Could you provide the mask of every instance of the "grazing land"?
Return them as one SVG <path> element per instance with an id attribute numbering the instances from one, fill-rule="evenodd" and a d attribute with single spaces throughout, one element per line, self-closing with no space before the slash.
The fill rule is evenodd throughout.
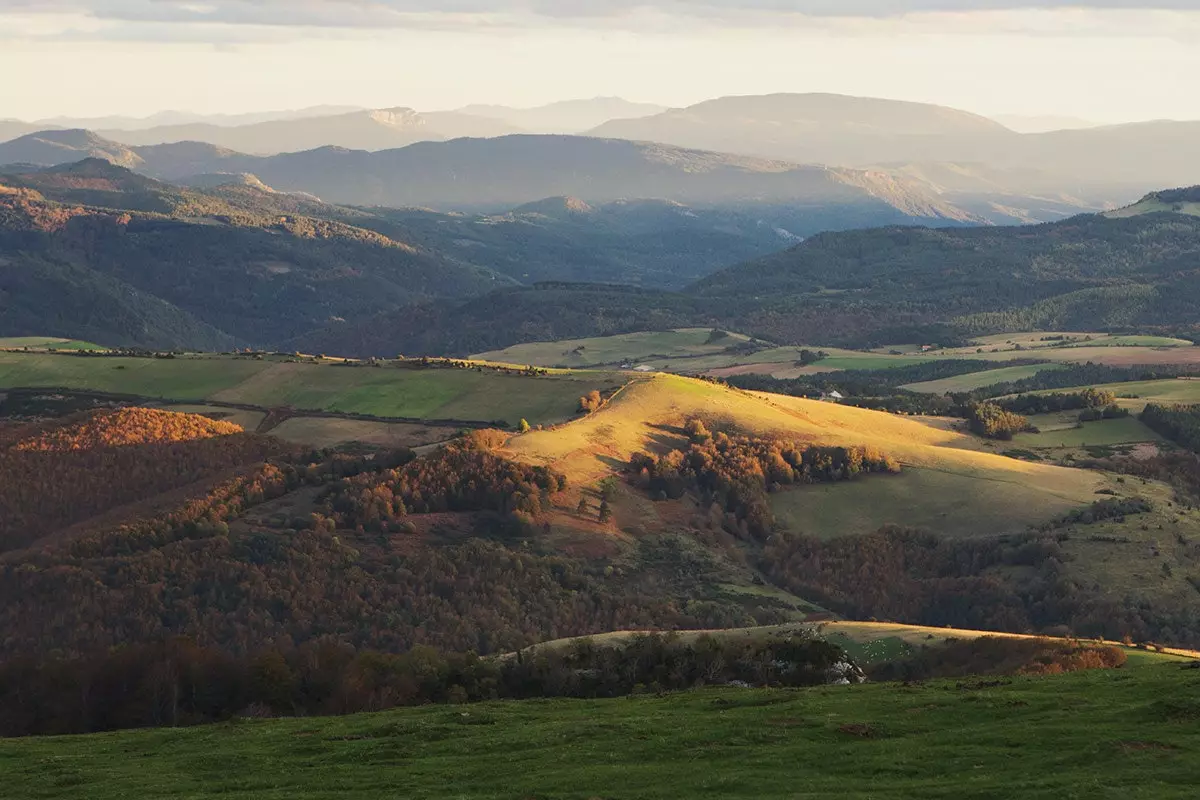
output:
<path id="1" fill-rule="evenodd" d="M 105 350 L 102 346 L 89 342 L 51 337 L 0 337 L 0 350 L 14 349 L 47 350 L 51 349 L 60 350 Z"/>
<path id="2" fill-rule="evenodd" d="M 957 537 L 990 536 L 1020 531 L 1066 513 L 1095 499 L 1089 486 L 1070 487 L 1066 492 L 1038 491 L 1032 477 L 1014 481 L 1013 472 L 1004 469 L 968 474 L 929 469 L 911 468 L 889 479 L 832 484 L 782 492 L 771 496 L 771 506 L 779 522 L 788 530 L 825 539 L 869 534 L 886 525 L 903 525 Z"/>
<path id="3" fill-rule="evenodd" d="M 1022 366 L 1002 368 L 937 380 L 905 385 L 901 388 L 911 391 L 932 394 L 941 394 L 971 391 L 1000 383 L 1015 381 L 1030 377 L 1047 370 L 1062 369 L 1060 364 L 1035 364 Z"/>
<path id="4" fill-rule="evenodd" d="M 295 417 L 286 420 L 269 431 L 269 435 L 291 442 L 318 447 L 332 447 L 349 443 L 358 443 L 392 448 L 405 447 L 416 448 L 447 440 L 457 435 L 458 430 L 452 427 L 440 427 L 421 425 L 313 417 Z"/>
<path id="5" fill-rule="evenodd" d="M 187 400 L 207 399 L 221 390 L 235 386 L 269 367 L 269 362 L 217 357 L 182 357 L 171 359 L 123 357 L 87 357 L 48 354 L 0 353 L 0 388 L 61 388 L 136 395 L 152 398 Z"/>
<path id="6" fill-rule="evenodd" d="M 688 328 L 676 330 L 637 333 L 584 339 L 524 344 L 473 356 L 477 360 L 509 364 L 579 368 L 601 366 L 616 366 L 623 363 L 638 364 L 648 361 L 718 355 L 740 345 L 744 345 L 751 341 L 749 337 L 739 334 L 714 335 L 713 328 Z"/>
<path id="7" fill-rule="evenodd" d="M 189 356 L 172 358 L 94 357 L 32 353 L 0 353 L 0 388 L 56 388 L 124 394 L 163 400 L 241 404 L 264 409 L 281 407 L 383 417 L 483 422 L 502 421 L 514 427 L 522 418 L 533 424 L 556 424 L 571 419 L 577 411 L 579 397 L 593 390 L 611 391 L 620 385 L 621 378 L 607 373 L 577 373 L 534 376 L 517 375 L 491 369 L 376 367 L 330 363 L 296 363 L 277 358 L 260 360 L 245 357 Z"/>
<path id="8" fill-rule="evenodd" d="M 1079 424 L 1077 415 L 1068 414 L 1056 414 L 1038 415 L 1029 418 L 1032 425 L 1039 429 L 1039 433 L 1024 433 L 1016 435 L 1012 442 L 1013 446 L 1037 449 L 1046 448 L 1070 448 L 1151 442 L 1160 442 L 1161 438 L 1136 418 L 1131 417 L 1090 422 Z"/>
<path id="9" fill-rule="evenodd" d="M 1155 336 L 1113 336 L 1102 334 L 1035 332 L 982 337 L 967 347 L 924 350 L 917 344 L 880 348 L 868 351 L 816 346 L 774 346 L 735 332 L 711 342 L 711 328 L 689 328 L 670 331 L 650 332 L 554 342 L 531 343 L 475 355 L 474 359 L 495 363 L 573 368 L 639 366 L 685 375 L 708 374 L 718 378 L 752 373 L 792 379 L 801 375 L 842 370 L 882 370 L 932 362 L 944 358 L 1005 362 L 1021 359 L 1045 360 L 1048 365 L 1022 366 L 1019 373 L 1001 373 L 994 379 L 987 374 L 919 384 L 907 388 L 921 392 L 965 391 L 1016 377 L 1027 377 L 1053 364 L 1092 363 L 1120 366 L 1142 365 L 1177 366 L 1200 365 L 1200 348 L 1185 340 Z M 828 357 L 811 364 L 801 364 L 804 350 L 825 352 Z"/>
<path id="10" fill-rule="evenodd" d="M 555 700 L 426 707 L 340 718 L 242 720 L 201 728 L 134 731 L 81 737 L 8 740 L 0 743 L 0 776 L 10 796 L 30 798 L 310 798 L 400 796 L 492 799 L 523 797 L 753 798 L 794 796 L 862 798 L 1055 797 L 1192 798 L 1194 791 L 1200 673 L 1173 659 L 1132 659 L 1124 669 L 1084 671 L 1048 677 L 932 681 L 903 687 L 885 683 L 793 690 L 716 689 L 595 701 Z"/>
<path id="11" fill-rule="evenodd" d="M 1193 404 L 1200 403 L 1200 380 L 1185 378 L 1130 382 L 1101 385 L 1094 387 L 1101 390 L 1110 391 L 1116 395 L 1118 404 L 1135 412 L 1140 412 L 1149 402 L 1168 405 L 1177 404 Z M 1079 388 L 1059 390 L 1064 392 L 1077 391 L 1086 387 Z M 1050 392 L 1038 392 L 1044 394 Z"/>

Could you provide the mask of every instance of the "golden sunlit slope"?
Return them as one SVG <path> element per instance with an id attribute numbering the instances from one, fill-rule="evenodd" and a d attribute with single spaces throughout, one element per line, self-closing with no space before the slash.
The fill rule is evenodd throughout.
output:
<path id="1" fill-rule="evenodd" d="M 873 477 L 847 484 L 805 488 L 776 495 L 781 523 L 815 535 L 866 533 L 888 523 L 917 525 L 941 532 L 963 535 L 1001 532 L 1045 521 L 1096 500 L 1095 491 L 1110 484 L 1101 473 L 1036 464 L 967 449 L 972 437 L 908 418 L 816 401 L 735 390 L 680 376 L 656 375 L 630 383 L 600 411 L 574 423 L 513 438 L 507 447 L 515 457 L 552 466 L 568 475 L 574 485 L 587 485 L 615 472 L 635 451 L 655 451 L 683 440 L 676 431 L 687 418 L 701 417 L 717 428 L 725 425 L 760 434 L 780 434 L 821 445 L 872 445 L 900 460 L 906 469 L 900 477 Z M 790 506 L 800 503 L 803 513 Z"/>

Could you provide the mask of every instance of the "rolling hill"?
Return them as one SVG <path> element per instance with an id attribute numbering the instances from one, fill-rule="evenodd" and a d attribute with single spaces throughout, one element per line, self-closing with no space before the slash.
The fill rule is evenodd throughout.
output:
<path id="1" fill-rule="evenodd" d="M 131 168 L 142 167 L 145 163 L 134 151 L 123 145 L 106 139 L 86 130 L 37 131 L 0 144 L 0 165 L 20 164 L 50 166 L 75 162 L 89 158 L 99 158 L 120 166 Z"/>

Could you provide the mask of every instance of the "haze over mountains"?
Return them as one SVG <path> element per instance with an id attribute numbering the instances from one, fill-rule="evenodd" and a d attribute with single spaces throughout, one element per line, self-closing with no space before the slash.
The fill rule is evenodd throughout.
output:
<path id="1" fill-rule="evenodd" d="M 941 106 L 827 94 L 782 94 L 716 99 L 678 110 L 608 98 L 565 102 L 532 109 L 473 105 L 456 111 L 420 113 L 411 109 L 351 110 L 336 107 L 275 114 L 233 116 L 195 121 L 172 113 L 142 120 L 103 119 L 89 122 L 126 124 L 124 130 L 90 126 L 98 139 L 83 141 L 84 134 L 51 133 L 35 124 L 0 121 L 0 139 L 18 139 L 0 147 L 0 163 L 56 164 L 96 155 L 168 180 L 219 172 L 253 173 L 275 188 L 314 193 L 332 202 L 500 209 L 553 196 L 578 196 L 591 203 L 653 196 L 689 203 L 711 200 L 705 194 L 644 175 L 613 173 L 613 145 L 570 145 L 562 137 L 502 139 L 523 132 L 558 134 L 585 131 L 590 139 L 620 139 L 802 165 L 820 165 L 869 171 L 876 186 L 885 180 L 927 197 L 922 205 L 955 208 L 938 216 L 1000 224 L 1051 221 L 1078 213 L 1122 206 L 1155 189 L 1200 181 L 1200 123 L 1157 122 L 1023 134 L 985 117 Z M 770 187 L 740 185 L 724 195 L 776 197 L 781 180 L 777 176 Z M 464 137 L 500 140 L 392 153 L 409 145 L 447 142 Z M 688 181 L 693 187 L 706 183 L 698 177 Z"/>
<path id="2" fill-rule="evenodd" d="M 195 175 L 219 173 L 251 173 L 275 189 L 310 193 L 330 202 L 362 205 L 496 211 L 556 196 L 574 196 L 590 203 L 649 198 L 704 205 L 789 205 L 816 213 L 824 221 L 816 228 L 916 222 L 963 224 L 983 221 L 944 202 L 914 182 L 882 173 L 808 166 L 650 144 L 582 137 L 521 135 L 486 139 L 462 139 L 441 143 L 423 142 L 403 148 L 376 152 L 331 147 L 261 158 L 195 142 L 130 148 L 85 131 L 47 131 L 0 144 L 0 164 L 58 165 L 93 156 L 167 180 L 185 180 Z M 804 236 L 816 230 L 806 224 Z"/>
<path id="3" fill-rule="evenodd" d="M 167 111 L 144 118 L 126 117 L 81 118 L 60 117 L 31 122 L 0 120 L 0 142 L 38 131 L 85 129 L 126 145 L 150 145 L 188 141 L 202 142 L 247 153 L 265 155 L 306 150 L 326 146 L 375 151 L 400 147 L 420 141 L 441 141 L 463 137 L 485 138 L 520 133 L 579 134 L 610 120 L 652 115 L 667 110 L 662 106 L 633 103 L 616 97 L 559 102 L 531 109 L 481 104 L 456 110 L 421 112 L 402 106 L 370 110 L 349 106 L 319 106 L 300 110 L 212 116 Z"/>

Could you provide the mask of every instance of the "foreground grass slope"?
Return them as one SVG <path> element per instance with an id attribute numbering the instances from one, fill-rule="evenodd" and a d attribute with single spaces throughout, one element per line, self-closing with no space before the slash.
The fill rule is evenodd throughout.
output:
<path id="1" fill-rule="evenodd" d="M 906 686 L 882 684 L 797 690 L 712 689 L 665 696 L 591 701 L 523 701 L 452 707 L 436 706 L 343 718 L 237 721 L 212 727 L 0 742 L 0 777 L 7 796 L 25 798 L 270 798 L 519 798 L 837 797 L 850 798 L 1191 798 L 1200 743 L 1199 672 L 1172 661 L 1132 661 L 1123 669 L 1072 673 L 1056 677 L 944 681 Z"/>

